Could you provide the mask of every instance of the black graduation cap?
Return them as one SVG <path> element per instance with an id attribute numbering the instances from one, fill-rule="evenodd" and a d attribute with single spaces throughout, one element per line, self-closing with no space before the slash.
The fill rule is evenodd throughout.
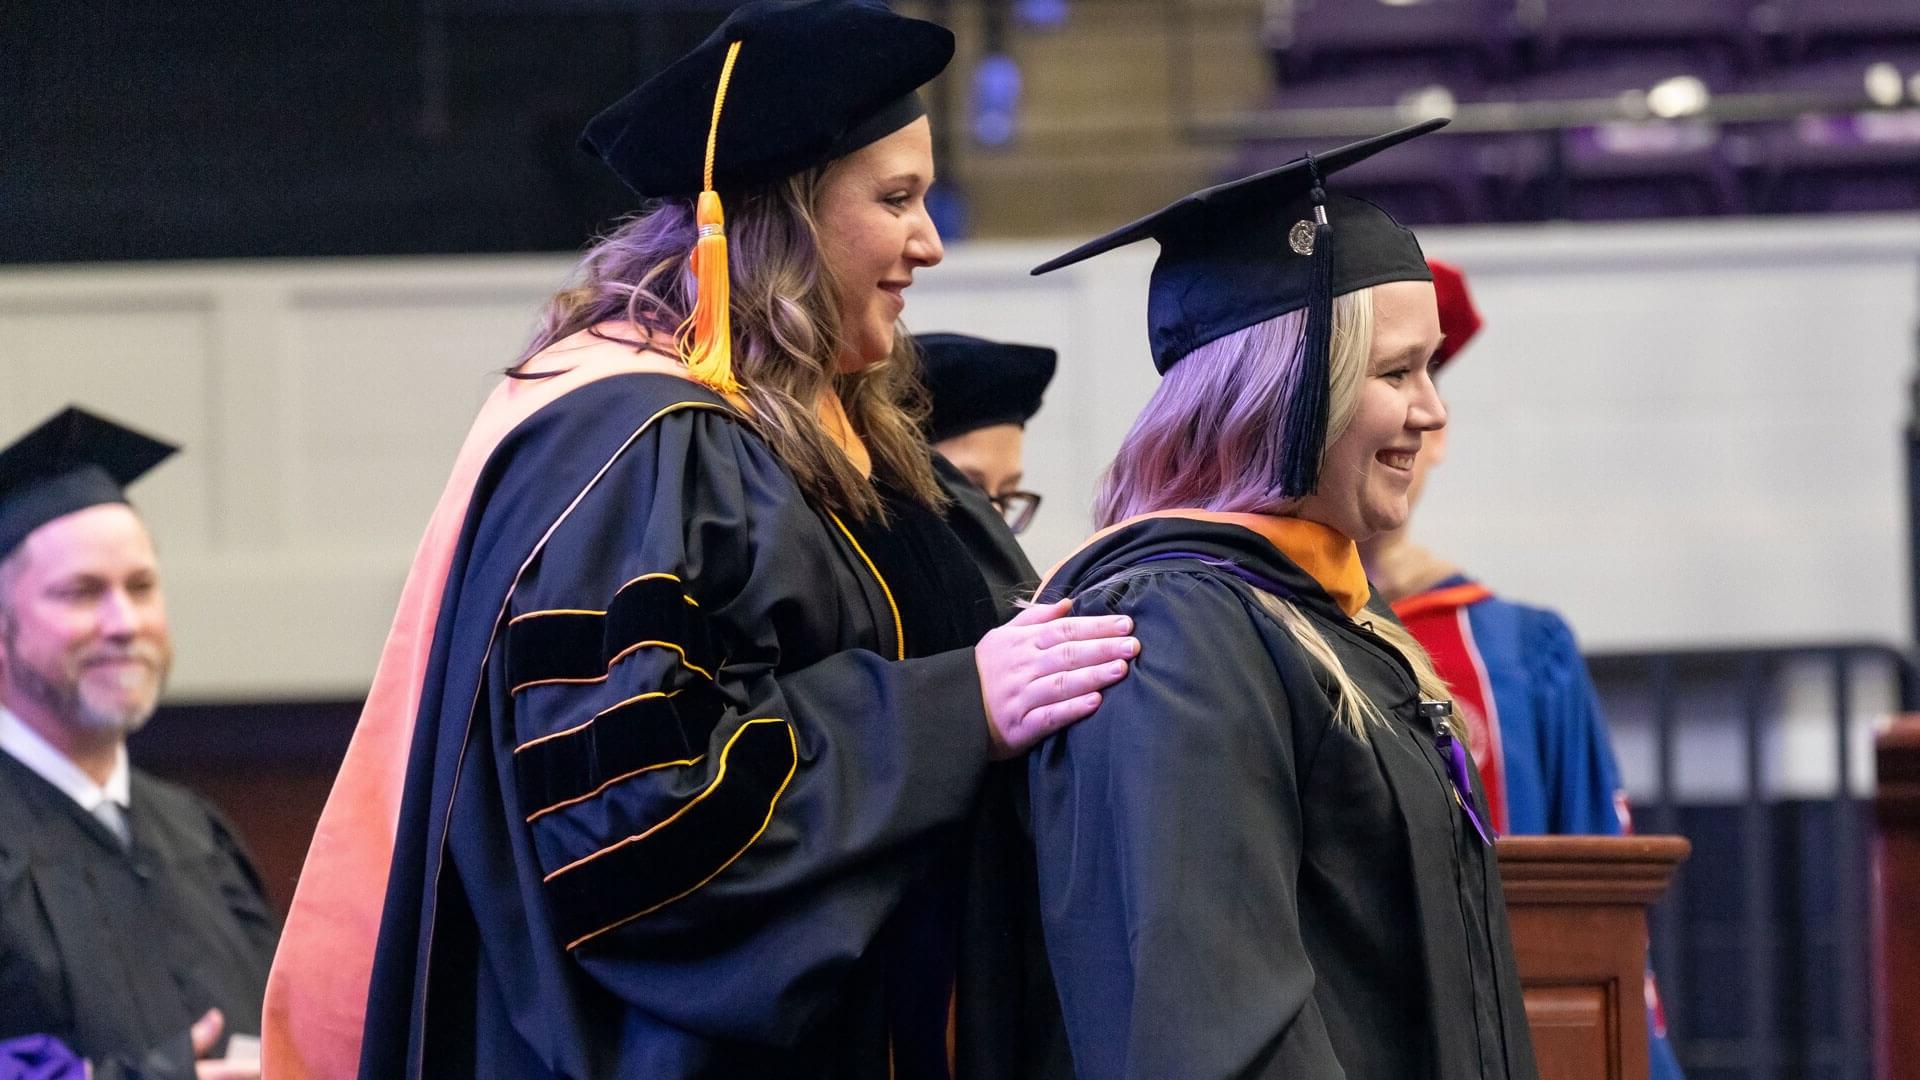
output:
<path id="1" fill-rule="evenodd" d="M 595 117 L 580 140 L 641 197 L 693 196 L 701 192 L 716 99 L 732 45 L 741 43 L 724 91 L 725 117 L 714 137 L 712 189 L 724 192 L 775 181 L 852 152 L 897 130 L 926 112 L 914 92 L 940 73 L 954 54 L 954 35 L 940 25 L 895 14 L 877 0 L 757 0 L 739 7 L 702 44 Z"/>
<path id="2" fill-rule="evenodd" d="M 127 502 L 124 488 L 179 449 L 75 406 L 69 406 L 0 452 L 0 559 L 6 558 L 37 528 L 55 519 L 95 505 Z"/>
<path id="3" fill-rule="evenodd" d="M 962 334 L 934 333 L 913 335 L 923 359 L 924 377 L 933 407 L 927 423 L 929 442 L 937 442 L 988 426 L 1010 423 L 1023 426 L 1040 408 L 1042 397 L 1056 369 L 1057 351 L 1041 346 L 997 342 Z"/>
<path id="4" fill-rule="evenodd" d="M 1415 236 L 1380 208 L 1362 199 L 1327 194 L 1325 178 L 1395 145 L 1444 127 L 1448 120 L 1436 118 L 1195 193 L 1034 268 L 1033 275 L 1043 274 L 1149 237 L 1162 246 L 1150 279 L 1149 325 L 1156 367 L 1163 373 L 1195 348 L 1247 327 L 1303 308 L 1309 311 L 1295 387 L 1288 396 L 1287 443 L 1275 482 L 1281 496 L 1296 497 L 1311 493 L 1316 485 L 1327 420 L 1331 298 L 1385 282 L 1432 279 Z"/>
<path id="5" fill-rule="evenodd" d="M 696 222 L 700 234 L 688 262 L 695 279 L 693 308 L 677 334 L 678 352 L 691 377 L 724 394 L 741 390 L 731 366 L 730 286 L 721 191 L 773 182 L 874 143 L 926 113 L 915 91 L 944 69 L 954 52 L 953 35 L 936 24 L 896 15 L 878 0 L 758 0 L 736 9 L 706 41 L 593 119 L 580 140 L 641 197 L 697 195 Z"/>

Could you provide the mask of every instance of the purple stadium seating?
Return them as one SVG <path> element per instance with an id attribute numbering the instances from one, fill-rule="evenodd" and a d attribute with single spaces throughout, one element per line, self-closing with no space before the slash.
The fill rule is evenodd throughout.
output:
<path id="1" fill-rule="evenodd" d="M 1673 119 L 1609 120 L 1571 126 L 1515 145 L 1503 175 L 1492 178 L 1507 205 L 1541 214 L 1582 219 L 1730 214 L 1742 208 L 1742 193 L 1735 170 L 1727 159 L 1717 125 L 1694 117 Z M 1644 92 L 1671 78 L 1692 76 L 1712 92 L 1727 90 L 1733 81 L 1725 69 L 1706 65 L 1683 70 L 1657 62 L 1630 62 L 1605 67 L 1568 70 L 1533 77 L 1509 88 L 1521 101 L 1610 102 L 1629 94 Z"/>
<path id="2" fill-rule="evenodd" d="M 1650 49 L 1666 49 L 1666 56 L 1712 58 L 1743 62 L 1758 51 L 1753 10 L 1762 0 L 1538 0 L 1533 39 L 1540 59 L 1547 68 L 1578 59 L 1616 56 L 1627 49 L 1644 58 Z"/>
<path id="3" fill-rule="evenodd" d="M 1722 92 L 1735 88 L 1736 81 L 1733 67 L 1712 57 L 1678 57 L 1669 53 L 1657 52 L 1630 56 L 1608 63 L 1558 69 L 1514 80 L 1489 93 L 1521 101 L 1568 101 L 1614 99 L 1625 93 L 1646 91 L 1670 78 L 1692 76 L 1701 80 L 1711 92 Z"/>
<path id="4" fill-rule="evenodd" d="M 1278 109 L 1321 109 L 1348 106 L 1378 106 L 1409 105 L 1416 96 L 1436 91 L 1459 102 L 1481 100 L 1486 94 L 1486 82 L 1477 75 L 1454 73 L 1435 77 L 1424 71 L 1356 64 L 1352 73 L 1334 72 L 1282 86 L 1269 95 L 1268 107 Z"/>
<path id="5" fill-rule="evenodd" d="M 1341 172 L 1340 191 L 1375 201 L 1409 224 L 1458 223 L 1485 219 L 1489 212 L 1475 159 L 1484 139 L 1443 135 L 1407 143 L 1395 153 L 1377 156 Z M 1235 177 L 1277 167 L 1313 151 L 1324 151 L 1348 141 L 1350 137 L 1336 136 L 1306 139 L 1267 139 L 1244 143 L 1231 172 Z M 1370 133 L 1355 131 L 1352 138 Z"/>
<path id="6" fill-rule="evenodd" d="M 1770 13 L 1780 34 L 1796 55 L 1831 47 L 1920 41 L 1920 0 L 1772 0 L 1775 9 Z"/>
<path id="7" fill-rule="evenodd" d="M 1486 94 L 1485 83 L 1477 74 L 1456 72 L 1441 81 L 1428 77 L 1431 73 L 1399 66 L 1368 65 L 1353 74 L 1329 74 L 1279 88 L 1269 95 L 1268 107 L 1280 113 L 1311 114 L 1350 106 L 1399 109 L 1395 122 L 1409 123 L 1452 112 L 1450 103 L 1476 102 Z M 1403 157 L 1404 167 L 1385 168 L 1386 161 L 1377 158 L 1342 175 L 1356 177 L 1372 191 L 1386 192 L 1395 214 L 1417 223 L 1454 222 L 1479 219 L 1486 211 L 1473 159 L 1488 137 L 1449 135 L 1441 139 L 1420 140 L 1406 149 L 1418 151 L 1418 161 Z M 1351 131 L 1318 138 L 1257 138 L 1249 141 L 1238 164 L 1244 173 L 1278 166 L 1312 149 L 1323 150 L 1371 132 L 1368 124 L 1360 123 Z"/>
<path id="8" fill-rule="evenodd" d="M 1507 134 L 1454 132 L 1355 171 L 1355 181 L 1412 222 L 1708 215 L 1865 209 L 1920 209 L 1920 0 L 1297 0 L 1291 19 L 1273 39 L 1283 78 L 1269 105 L 1324 130 L 1329 109 L 1397 110 L 1404 119 L 1448 110 L 1409 102 L 1433 90 L 1461 105 L 1512 103 L 1513 110 L 1480 114 L 1515 126 Z M 1281 164 L 1309 148 L 1337 144 L 1342 138 L 1263 137 L 1248 139 L 1238 164 L 1245 170 Z M 1646 92 L 1678 75 L 1698 82 L 1663 88 L 1682 100 L 1707 90 L 1703 111 L 1661 108 Z M 1712 97 L 1747 94 L 1715 118 Z M 1388 122 L 1377 112 L 1352 117 L 1356 129 Z M 1532 62 L 1519 77 L 1512 57 L 1524 54 Z M 1877 62 L 1871 92 L 1865 74 Z"/>
<path id="9" fill-rule="evenodd" d="M 1786 95 L 1805 99 L 1808 108 L 1827 107 L 1849 111 L 1870 104 L 1885 106 L 1899 105 L 1899 95 L 1913 76 L 1920 75 L 1920 43 L 1859 46 L 1838 55 L 1771 68 L 1749 74 L 1738 81 L 1741 92 Z"/>
<path id="10" fill-rule="evenodd" d="M 1504 70 L 1513 24 L 1514 0 L 1422 0 L 1412 3 L 1377 0 L 1294 0 L 1291 14 L 1273 27 L 1269 40 L 1287 82 L 1323 73 L 1342 62 L 1377 70 L 1392 66 L 1439 75 L 1456 75 Z"/>
<path id="11" fill-rule="evenodd" d="M 1908 88 L 1920 74 L 1920 46 L 1903 49 L 1869 49 L 1847 57 L 1805 64 L 1749 78 L 1744 88 L 1805 100 L 1805 111 L 1795 118 L 1748 125 L 1730 139 L 1733 155 L 1746 174 L 1751 206 L 1760 212 L 1820 212 L 1874 210 L 1910 210 L 1920 208 L 1920 111 Z M 1907 108 L 1887 108 L 1905 93 Z"/>

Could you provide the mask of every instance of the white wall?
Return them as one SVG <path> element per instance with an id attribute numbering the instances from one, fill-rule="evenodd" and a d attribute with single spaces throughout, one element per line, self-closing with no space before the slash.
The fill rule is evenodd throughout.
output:
<path id="1" fill-rule="evenodd" d="M 1563 606 L 1591 645 L 1627 647 L 1695 642 L 1769 642 L 1857 637 L 1902 642 L 1909 637 L 1901 438 L 1920 315 L 1920 221 L 1808 221 L 1763 228 L 1731 223 L 1665 232 L 1621 229 L 1437 236 L 1428 246 L 1467 265 L 1489 321 L 1484 337 L 1443 381 L 1456 411 L 1453 457 L 1421 523 L 1431 539 L 1465 555 L 1498 586 Z"/>
<path id="2" fill-rule="evenodd" d="M 0 436 L 8 439 L 73 400 L 184 444 L 187 451 L 132 489 L 160 544 L 178 655 L 172 695 L 198 700 L 316 696 L 352 697 L 364 692 L 413 549 L 472 413 L 531 326 L 532 312 L 568 270 L 566 259 L 278 262 L 23 270 L 0 272 Z"/>
<path id="3" fill-rule="evenodd" d="M 1417 519 L 1421 538 L 1505 590 L 1564 608 L 1592 647 L 1855 638 L 1902 641 L 1908 636 L 1900 439 L 1920 317 L 1920 218 L 1425 231 L 1427 252 L 1465 266 L 1488 327 L 1441 382 L 1452 408 L 1451 447 Z M 1077 511 L 1092 472 L 1105 460 L 1153 383 L 1140 308 L 1152 245 L 1131 260 L 1072 278 L 1019 303 L 982 305 L 978 324 L 1063 347 L 1063 371 L 1033 432 L 1040 449 L 1066 457 L 1040 479 Z M 918 326 L 962 325 L 973 291 L 992 303 L 1019 284 L 953 282 L 942 272 L 912 312 Z M 1031 548 L 1048 559 L 1068 548 L 1084 521 L 1047 510 Z"/>
<path id="4" fill-rule="evenodd" d="M 1467 267 L 1489 327 L 1442 383 L 1455 411 L 1451 453 L 1420 516 L 1422 537 L 1504 590 L 1561 607 L 1593 648 L 1908 636 L 1900 439 L 1920 311 L 1920 217 L 1429 231 L 1426 248 Z M 369 676 L 403 572 L 471 412 L 529 332 L 537 305 L 568 271 L 563 257 L 238 263 L 0 270 L 0 439 L 75 400 L 188 444 L 188 451 L 135 490 L 162 544 L 180 654 L 174 694 L 197 699 L 358 694 Z M 1048 496 L 1029 546 L 1041 565 L 1065 554 L 1084 531 L 1092 481 L 1154 385 L 1142 308 L 1151 244 L 1034 280 L 1024 269 L 1067 245 L 959 246 L 911 294 L 908 324 L 1057 345 L 1062 371 L 1029 435 L 1031 485 Z"/>

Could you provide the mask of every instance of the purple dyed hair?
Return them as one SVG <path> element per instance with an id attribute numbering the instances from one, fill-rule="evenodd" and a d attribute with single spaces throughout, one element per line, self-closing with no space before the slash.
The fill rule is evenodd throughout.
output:
<path id="1" fill-rule="evenodd" d="M 1095 509 L 1097 524 L 1102 528 L 1148 512 L 1180 508 L 1243 513 L 1288 513 L 1291 501 L 1278 494 L 1274 465 L 1283 450 L 1287 382 L 1298 360 L 1307 313 L 1301 310 L 1260 323 L 1197 348 L 1171 367 L 1130 431 L 1102 483 Z M 1345 430 L 1356 411 L 1370 356 L 1374 326 L 1372 289 L 1364 289 L 1334 298 L 1326 443 L 1329 447 Z M 1385 723 L 1385 713 L 1350 676 L 1328 638 L 1295 603 L 1257 590 L 1256 600 L 1286 627 L 1310 658 L 1335 682 L 1335 720 L 1363 740 L 1372 724 Z M 1371 623 L 1372 631 L 1407 658 L 1423 697 L 1444 698 L 1451 695 L 1423 647 L 1397 622 L 1384 619 Z M 1138 570 L 1125 570 L 1102 587 Z"/>
<path id="2" fill-rule="evenodd" d="M 1144 513 L 1175 508 L 1197 508 L 1219 512 L 1284 513 L 1291 503 L 1279 495 L 1274 478 L 1286 436 L 1279 419 L 1285 415 L 1287 385 L 1298 360 L 1307 314 L 1304 310 L 1278 316 L 1200 346 L 1172 365 L 1136 421 L 1102 480 L 1095 507 L 1096 525 L 1102 528 Z M 1368 359 L 1373 327 L 1371 289 L 1335 297 L 1326 445 L 1336 440 L 1351 420 Z"/>

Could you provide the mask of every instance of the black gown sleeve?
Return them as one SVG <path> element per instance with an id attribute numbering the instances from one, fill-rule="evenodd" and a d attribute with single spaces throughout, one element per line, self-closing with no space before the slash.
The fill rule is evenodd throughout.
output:
<path id="1" fill-rule="evenodd" d="M 909 661 L 846 645 L 861 617 L 846 601 L 848 574 L 877 573 L 837 538 L 838 523 L 806 507 L 788 474 L 740 423 L 711 411 L 672 415 L 620 456 L 557 525 L 510 598 L 494 694 L 511 702 L 504 782 L 531 837 L 541 876 L 538 886 L 562 946 L 600 982 L 626 1001 L 693 1030 L 792 1034 L 834 996 L 837 978 L 862 954 L 924 859 L 926 834 L 961 822 L 981 784 L 988 753 L 987 725 L 971 648 Z M 881 627 L 867 639 L 897 643 L 897 628 Z"/>
<path id="2" fill-rule="evenodd" d="M 196 798 L 207 817 L 209 838 L 214 851 L 215 883 L 219 893 L 218 908 L 232 929 L 241 963 L 252 960 L 251 977 L 256 980 L 263 998 L 266 976 L 279 941 L 280 923 L 269 900 L 264 882 L 251 854 L 234 824 L 212 805 Z M 228 1007 L 227 1033 L 258 1035 L 260 999 L 247 1000 L 245 1013 L 237 1013 L 236 1007 Z"/>
<path id="3" fill-rule="evenodd" d="M 1267 617 L 1252 610 L 1233 587 L 1211 576 L 1153 571 L 1079 597 L 1076 614 L 1127 613 L 1143 648 L 1128 677 L 1110 689 L 1095 716 L 1048 740 L 1029 760 L 1033 821 L 1045 935 L 1078 1075 L 1086 1080 L 1342 1077 L 1313 993 L 1316 980 L 1301 935 L 1297 890 L 1303 852 L 1298 717 L 1255 622 Z"/>
<path id="4" fill-rule="evenodd" d="M 123 1056 L 96 1057 L 88 1060 L 91 1080 L 194 1080 L 196 1069 L 189 1032 L 183 1030 L 178 1036 L 151 1050 L 137 1061 Z"/>

